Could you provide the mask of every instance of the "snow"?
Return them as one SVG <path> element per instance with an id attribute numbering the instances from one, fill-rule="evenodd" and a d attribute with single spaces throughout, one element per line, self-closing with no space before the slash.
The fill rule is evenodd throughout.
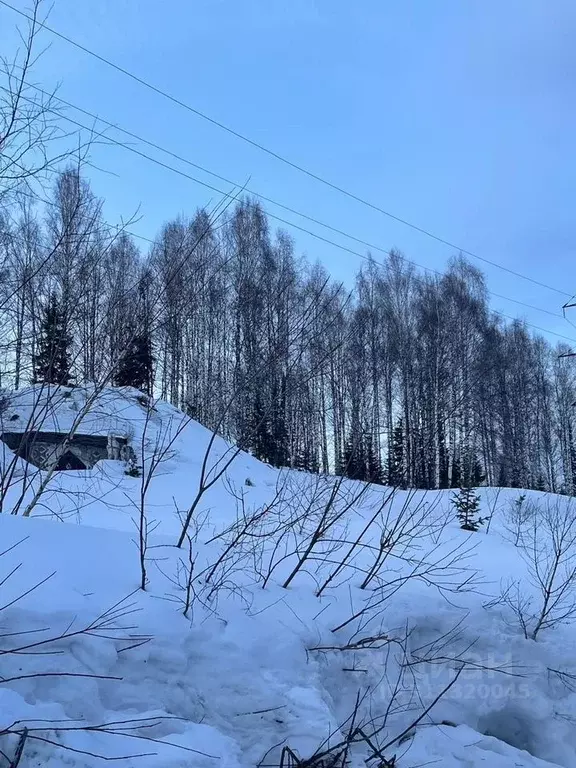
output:
<path id="1" fill-rule="evenodd" d="M 74 388 L 42 384 L 38 384 L 10 393 L 8 406 L 0 418 L 0 426 L 3 432 L 19 432 L 27 429 L 48 432 L 61 432 L 65 434 L 73 427 L 80 414 L 82 423 L 77 433 L 104 436 L 112 433 L 121 437 L 129 437 L 131 432 L 131 420 L 138 417 L 138 405 L 134 400 L 133 391 L 129 388 L 105 389 L 102 393 L 99 388 L 90 385 Z M 88 402 L 89 408 L 85 414 L 82 410 Z"/>
<path id="2" fill-rule="evenodd" d="M 521 491 L 482 489 L 482 515 L 494 512 L 489 529 L 470 534 L 458 528 L 448 491 L 397 492 L 347 481 L 338 490 L 330 533 L 313 547 L 312 556 L 284 588 L 312 534 L 335 479 L 274 469 L 241 452 L 201 500 L 194 514 L 190 545 L 198 578 L 190 610 L 183 615 L 188 548 L 176 549 L 182 514 L 194 499 L 210 432 L 163 402 L 147 413 L 133 389 L 106 390 L 94 399 L 83 433 L 123 428 L 139 455 L 144 440 L 144 477 L 158 445 L 169 446 L 145 497 L 149 531 L 146 591 L 140 590 L 137 525 L 142 478 L 126 476 L 120 463 L 101 462 L 91 471 L 54 474 L 30 518 L 9 514 L 23 490 L 16 479 L 7 490 L 0 526 L 0 730 L 30 728 L 20 766 L 97 766 L 105 756 L 124 766 L 253 768 L 258 765 L 279 766 L 284 746 L 304 759 L 339 742 L 346 735 L 357 700 L 356 724 L 366 733 L 382 727 L 374 739 L 388 762 L 396 754 L 395 768 L 437 765 L 447 768 L 538 768 L 576 765 L 576 687 L 551 670 L 576 674 L 576 630 L 568 621 L 541 633 L 536 642 L 525 638 L 509 606 L 498 599 L 509 580 L 520 581 L 524 595 L 536 597 L 526 564 L 506 527 L 506 511 Z M 383 525 L 400 538 L 376 580 L 365 589 L 359 588 L 374 560 Z M 76 389 L 59 403 L 54 423 L 69 425 L 91 391 Z M 349 766 L 378 766 L 366 744 L 358 742 L 348 751 Z M 234 455 L 225 440 L 216 438 L 208 468 Z M 16 406 L 21 418 L 34 410 L 34 392 L 28 389 Z M 13 756 L 18 735 L 0 735 L 0 750 Z M 46 474 L 38 470 L 23 495 L 29 500 Z M 526 492 L 538 504 L 554 498 Z M 363 531 L 362 546 L 345 555 Z M 246 529 L 246 520 L 257 511 L 256 520 Z M 336 650 L 355 642 L 356 650 Z"/>

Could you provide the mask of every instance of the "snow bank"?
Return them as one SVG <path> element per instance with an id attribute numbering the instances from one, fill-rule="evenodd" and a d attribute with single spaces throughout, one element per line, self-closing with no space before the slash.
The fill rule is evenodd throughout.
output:
<path id="1" fill-rule="evenodd" d="M 537 599 L 526 564 L 508 529 L 507 510 L 520 491 L 487 489 L 482 491 L 482 513 L 493 514 L 489 529 L 470 534 L 458 529 L 448 492 L 397 492 L 346 481 L 337 489 L 325 535 L 318 541 L 313 536 L 337 480 L 274 470 L 242 452 L 199 501 L 185 547 L 175 548 L 182 517 L 196 494 L 209 432 L 164 403 L 147 413 L 133 390 L 107 390 L 90 424 L 103 426 L 104 414 L 122 421 L 143 460 L 143 477 L 125 476 L 121 463 L 103 462 L 87 473 L 57 473 L 29 518 L 0 514 L 0 731 L 0 749 L 12 756 L 24 723 L 30 728 L 21 765 L 94 766 L 113 756 L 126 766 L 214 766 L 252 768 L 257 765 L 279 766 L 284 748 L 304 758 L 343 742 L 353 722 L 396 768 L 430 764 L 466 768 L 576 766 L 576 689 L 568 675 L 576 673 L 576 634 L 573 625 L 561 623 L 535 640 L 526 640 L 509 605 L 499 599 L 511 579 L 520 582 L 525 594 Z M 146 592 L 139 589 L 138 526 L 141 482 L 160 445 L 169 447 L 147 489 L 145 512 L 149 527 Z M 374 751 L 358 736 L 347 756 L 351 767 L 363 766 Z M 208 473 L 232 455 L 229 444 L 217 438 L 208 463 Z M 198 577 L 187 597 L 189 562 Z M 5 508 L 22 490 L 12 483 Z M 527 496 L 542 505 L 550 500 L 535 492 Z"/>

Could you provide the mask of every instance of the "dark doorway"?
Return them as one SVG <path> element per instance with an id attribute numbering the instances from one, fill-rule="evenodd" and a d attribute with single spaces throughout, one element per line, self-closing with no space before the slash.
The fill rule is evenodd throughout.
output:
<path id="1" fill-rule="evenodd" d="M 87 468 L 82 460 L 69 450 L 61 455 L 55 467 L 56 470 L 86 470 Z"/>

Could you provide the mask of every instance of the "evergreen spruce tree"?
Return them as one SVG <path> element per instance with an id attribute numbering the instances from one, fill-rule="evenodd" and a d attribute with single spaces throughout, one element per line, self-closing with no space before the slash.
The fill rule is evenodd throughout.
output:
<path id="1" fill-rule="evenodd" d="M 296 469 L 317 474 L 319 473 L 319 463 L 317 457 L 313 454 L 308 445 L 306 445 L 296 452 L 293 466 Z"/>
<path id="2" fill-rule="evenodd" d="M 367 480 L 367 472 L 363 441 L 360 435 L 350 436 L 345 442 L 340 464 L 340 474 L 351 479 L 358 480 Z"/>
<path id="3" fill-rule="evenodd" d="M 394 429 L 391 448 L 389 451 L 389 458 L 388 481 L 391 486 L 396 487 L 405 487 L 406 481 L 404 470 L 404 432 L 402 419 L 399 419 Z"/>
<path id="4" fill-rule="evenodd" d="M 462 474 L 461 465 L 459 459 L 454 455 L 452 462 L 451 487 L 454 488 L 460 488 L 462 484 Z"/>
<path id="5" fill-rule="evenodd" d="M 269 438 L 270 442 L 270 447 L 268 459 L 271 464 L 276 467 L 285 467 L 290 465 L 290 459 L 288 447 L 288 435 L 283 415 L 276 418 L 270 428 Z"/>
<path id="6" fill-rule="evenodd" d="M 439 418 L 437 428 L 438 432 L 439 460 L 439 489 L 446 489 L 450 487 L 449 470 L 449 457 L 446 445 L 445 431 L 443 421 Z"/>
<path id="7" fill-rule="evenodd" d="M 344 444 L 340 462 L 340 473 L 342 476 L 351 478 L 355 471 L 355 465 L 356 463 L 354 447 L 350 439 L 347 439 Z"/>
<path id="8" fill-rule="evenodd" d="M 308 450 L 307 457 L 308 467 L 308 471 L 315 474 L 320 474 L 320 464 L 318 456 L 314 450 Z"/>
<path id="9" fill-rule="evenodd" d="M 52 293 L 43 311 L 37 350 L 33 358 L 33 383 L 55 384 L 69 386 L 72 382 L 70 352 L 72 337 L 67 333 L 66 322 L 66 315 L 56 294 Z"/>
<path id="10" fill-rule="evenodd" d="M 191 397 L 188 397 L 184 404 L 184 410 L 186 415 L 195 420 L 199 419 L 198 418 L 199 411 L 197 403 L 193 401 Z"/>
<path id="11" fill-rule="evenodd" d="M 117 371 L 114 379 L 116 386 L 131 386 L 150 394 L 153 371 L 153 360 L 151 340 L 147 334 L 135 335 L 120 359 Z"/>
<path id="12" fill-rule="evenodd" d="M 422 489 L 430 489 L 432 486 L 431 472 L 432 468 L 426 449 L 422 430 L 418 428 L 416 441 L 417 449 L 417 457 L 415 477 L 415 486 Z"/>
<path id="13" fill-rule="evenodd" d="M 253 409 L 252 418 L 251 440 L 253 453 L 260 460 L 270 463 L 274 456 L 274 444 L 270 432 L 268 420 L 264 411 L 260 397 L 256 396 Z"/>
<path id="14" fill-rule="evenodd" d="M 294 469 L 304 471 L 308 471 L 308 460 L 307 462 L 308 454 L 307 447 L 301 447 L 295 452 L 294 456 L 293 465 Z"/>
<path id="15" fill-rule="evenodd" d="M 381 462 L 374 448 L 372 437 L 369 435 L 365 441 L 366 474 L 366 480 L 372 483 L 379 484 L 384 484 L 384 474 Z"/>
<path id="16" fill-rule="evenodd" d="M 483 483 L 485 479 L 485 474 L 479 459 L 476 455 L 472 462 L 471 474 L 469 480 L 467 484 L 473 487 L 478 487 Z"/>
<path id="17" fill-rule="evenodd" d="M 473 488 L 460 488 L 459 492 L 453 494 L 452 503 L 456 509 L 456 514 L 460 523 L 460 527 L 464 530 L 475 532 L 478 531 L 480 525 L 484 524 L 485 520 L 479 516 L 480 498 Z"/>

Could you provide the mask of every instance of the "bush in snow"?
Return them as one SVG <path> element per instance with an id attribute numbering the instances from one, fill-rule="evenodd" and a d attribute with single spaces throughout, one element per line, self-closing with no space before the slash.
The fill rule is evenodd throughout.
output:
<path id="1" fill-rule="evenodd" d="M 529 524 L 535 517 L 537 507 L 535 503 L 524 494 L 520 494 L 517 498 L 512 501 L 506 513 L 504 526 L 510 535 L 515 547 L 519 546 Z"/>
<path id="2" fill-rule="evenodd" d="M 571 499 L 557 498 L 549 501 L 543 509 L 537 508 L 531 522 L 530 528 L 522 538 L 520 544 L 523 558 L 526 563 L 533 595 L 521 583 L 516 582 L 509 586 L 504 600 L 513 610 L 526 638 L 536 640 L 540 632 L 574 620 L 576 616 L 576 507 Z"/>
<path id="3" fill-rule="evenodd" d="M 485 521 L 482 517 L 479 516 L 480 498 L 478 494 L 471 488 L 461 488 L 458 493 L 453 494 L 452 503 L 456 509 L 456 514 L 460 523 L 460 527 L 464 530 L 476 532 Z"/>

